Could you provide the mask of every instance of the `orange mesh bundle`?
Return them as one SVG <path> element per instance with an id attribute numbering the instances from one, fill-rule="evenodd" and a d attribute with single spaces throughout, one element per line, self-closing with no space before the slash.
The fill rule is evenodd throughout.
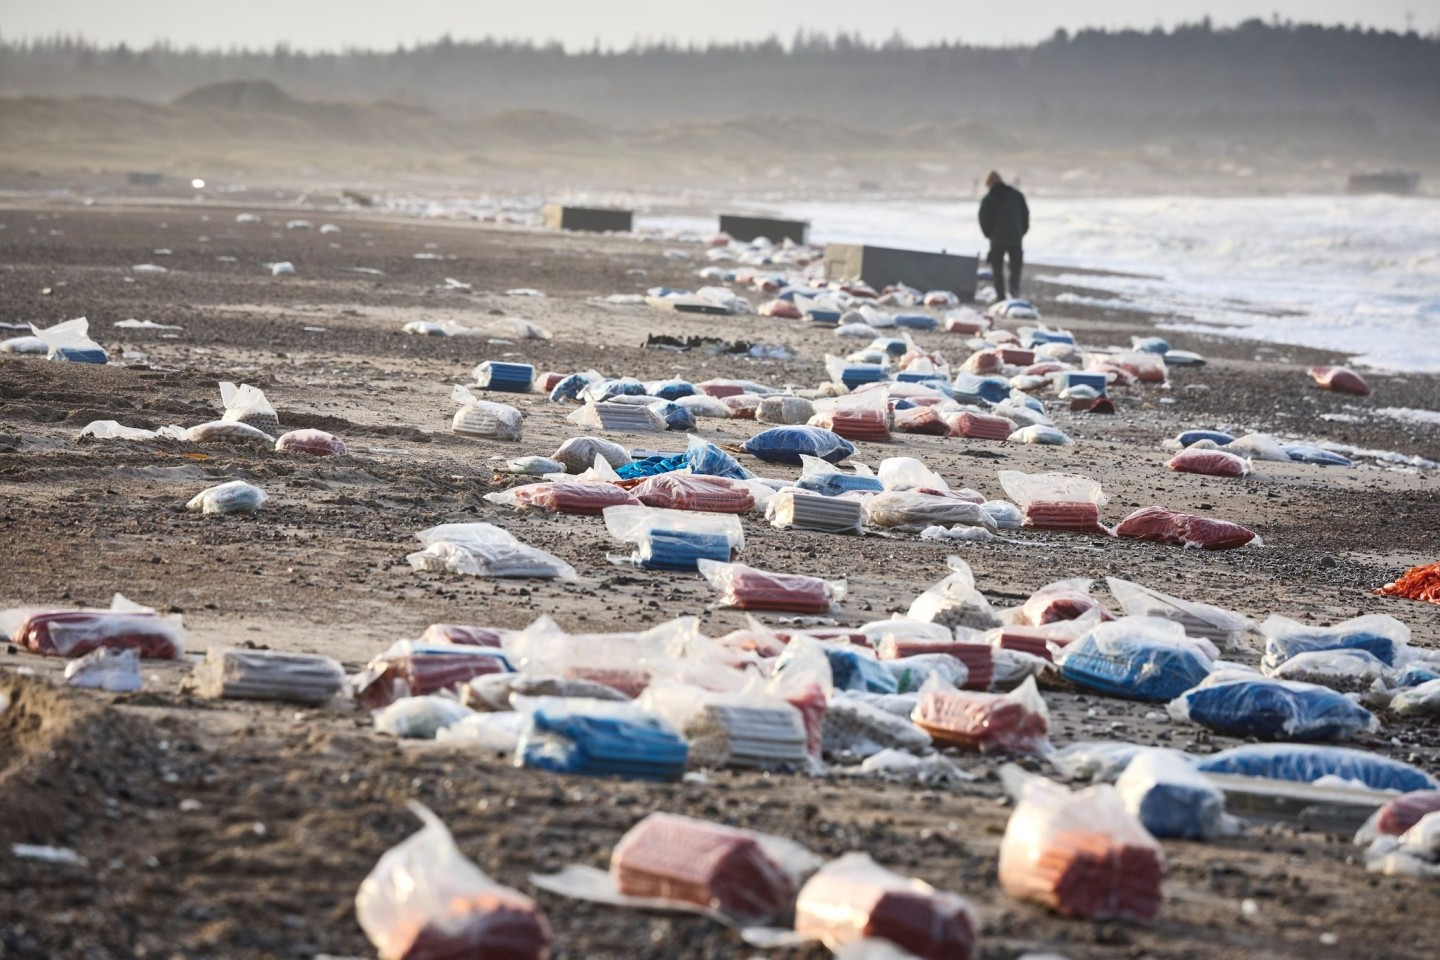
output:
<path id="1" fill-rule="evenodd" d="M 1440 604 L 1440 562 L 1412 567 L 1395 581 L 1375 590 L 1375 594 L 1385 596 L 1394 596 Z"/>

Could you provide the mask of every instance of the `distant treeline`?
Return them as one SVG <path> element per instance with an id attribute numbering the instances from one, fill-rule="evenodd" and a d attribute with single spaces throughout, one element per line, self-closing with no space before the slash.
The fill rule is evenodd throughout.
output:
<path id="1" fill-rule="evenodd" d="M 791 40 L 702 46 L 659 43 L 626 49 L 567 52 L 558 45 L 492 40 L 434 43 L 389 51 L 300 52 L 280 45 L 272 50 L 98 47 L 75 37 L 0 43 L 0 94 L 11 96 L 118 96 L 164 103 L 206 84 L 242 79 L 272 81 L 294 96 L 312 100 L 389 100 L 437 111 L 478 114 L 510 109 L 546 109 L 618 124 L 757 115 L 822 116 L 880 130 L 894 124 L 955 118 L 985 118 L 1002 129 L 1033 129 L 1038 125 L 1083 126 L 1085 118 L 1208 117 L 1223 114 L 1330 116 L 1377 133 L 1440 128 L 1440 36 L 1252 20 L 1217 30 L 1207 21 L 1166 31 L 1062 31 L 1032 47 L 980 47 L 954 43 L 915 45 L 898 38 L 871 44 L 855 36 L 802 34 Z"/>

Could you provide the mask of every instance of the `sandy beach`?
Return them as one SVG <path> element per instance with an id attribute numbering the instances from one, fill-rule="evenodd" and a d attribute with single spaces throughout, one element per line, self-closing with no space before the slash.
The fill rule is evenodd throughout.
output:
<path id="1" fill-rule="evenodd" d="M 823 357 L 857 348 L 825 328 L 750 315 L 699 318 L 592 298 L 701 284 L 702 244 L 286 207 L 80 202 L 9 194 L 0 204 L 0 321 L 44 325 L 82 315 L 116 362 L 103 367 L 0 355 L 0 607 L 107 605 L 113 593 L 184 616 L 189 655 L 223 645 L 328 654 L 353 673 L 395 640 L 415 638 L 433 621 L 520 629 L 544 613 L 572 632 L 627 631 L 694 614 L 711 637 L 745 626 L 744 613 L 712 608 L 716 593 L 698 576 L 617 567 L 607 557 L 622 550 L 597 517 L 516 515 L 482 499 L 517 479 L 495 473 L 504 458 L 547 454 L 582 430 L 539 394 L 500 397 L 525 412 L 524 441 L 501 443 L 452 435 L 450 391 L 482 360 L 516 360 L 562 374 L 590 368 L 642 379 L 731 377 L 809 389 L 826 379 Z M 974 782 L 934 788 L 830 777 L 707 771 L 702 781 L 659 786 L 515 770 L 505 758 L 382 738 L 353 702 L 318 709 L 198 698 L 181 688 L 191 663 L 146 661 L 144 691 L 124 696 L 51 688 L 65 664 L 11 649 L 1 654 L 0 841 L 73 847 L 84 866 L 0 859 L 0 957 L 370 957 L 353 912 L 354 891 L 379 856 L 418 827 L 403 803 L 418 798 L 448 822 L 464 852 L 494 878 L 535 895 L 555 928 L 555 958 L 739 958 L 760 955 L 732 930 L 701 918 L 619 910 L 536 893 L 528 877 L 578 862 L 604 868 L 616 839 L 646 812 L 663 809 L 779 833 L 829 857 L 855 850 L 973 900 L 981 915 L 987 959 L 1053 951 L 1071 957 L 1435 957 L 1440 951 L 1433 885 L 1369 875 L 1351 841 L 1298 825 L 1270 825 L 1207 844 L 1166 840 L 1165 910 L 1153 926 L 1066 920 L 1004 896 L 996 882 L 996 853 L 1009 811 L 992 757 L 955 755 Z M 1416 647 L 1440 648 L 1440 607 L 1372 595 L 1411 565 L 1440 560 L 1440 469 L 1390 469 L 1364 456 L 1350 469 L 1264 462 L 1242 480 L 1171 473 L 1162 441 L 1190 428 L 1261 431 L 1440 460 L 1440 426 L 1374 415 L 1376 407 L 1440 410 L 1440 377 L 1365 373 L 1375 394 L 1361 399 L 1318 390 L 1304 368 L 1345 358 L 1308 349 L 1166 332 L 1172 346 L 1204 354 L 1206 366 L 1172 369 L 1170 385 L 1117 388 L 1114 417 L 1049 410 L 1074 445 L 1051 447 L 897 434 L 891 444 L 859 443 L 853 460 L 875 467 L 887 456 L 917 456 L 951 483 L 999 498 L 998 470 L 1078 472 L 1102 483 L 1108 525 L 1151 503 L 1238 522 L 1258 532 L 1265 546 L 1213 553 L 1137 541 L 1028 531 L 988 544 L 930 544 L 911 535 L 852 538 L 775 530 L 755 514 L 744 516 L 747 564 L 849 581 L 837 623 L 851 627 L 903 610 L 961 554 L 995 607 L 1012 606 L 1061 577 L 1097 578 L 1097 596 L 1118 613 L 1103 580 L 1115 576 L 1262 619 L 1276 613 L 1315 624 L 1386 612 L 1409 624 Z M 314 427 L 343 438 L 350 454 L 333 460 L 298 457 L 259 447 L 76 438 L 96 419 L 151 429 L 218 418 L 221 380 L 262 387 L 286 430 Z M 411 570 L 416 532 L 439 523 L 489 521 L 575 565 L 578 581 L 498 581 Z M 1045 689 L 1054 744 L 1113 738 L 1209 753 L 1238 742 L 1163 718 L 1163 707 L 1095 696 L 1055 683 Z M 1146 315 L 1055 302 L 1068 288 L 1034 279 L 1051 271 L 1034 264 L 1026 291 L 1047 322 L 1098 348 L 1156 332 Z M 1389 716 L 1360 746 L 1440 774 L 1440 724 Z M 202 517 L 183 508 L 204 487 L 238 478 L 260 485 L 271 498 L 254 516 Z M 794 356 L 784 361 L 642 348 L 652 332 L 784 345 Z M 697 434 L 729 449 L 760 429 L 753 420 L 701 420 Z M 406 336 L 404 323 L 449 321 L 493 331 L 493 338 Z M 915 341 L 958 365 L 968 353 L 961 335 L 919 331 Z M 636 448 L 683 449 L 681 433 L 611 437 Z M 508 337 L 505 318 L 518 316 L 552 332 L 549 341 Z M 128 317 L 181 327 L 178 332 L 116 329 Z M 800 471 L 739 457 L 756 473 L 792 479 Z M 1230 659 L 1258 663 L 1261 640 L 1253 634 Z M 768 954 L 797 960 L 829 955 L 814 945 Z M 341 231 L 284 229 L 297 216 Z M 289 260 L 297 275 L 272 277 L 265 263 Z"/>

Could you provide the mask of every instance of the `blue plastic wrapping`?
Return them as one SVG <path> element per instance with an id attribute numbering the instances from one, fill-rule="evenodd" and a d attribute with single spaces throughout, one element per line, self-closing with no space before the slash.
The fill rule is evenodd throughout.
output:
<path id="1" fill-rule="evenodd" d="M 1291 461 L 1315 465 L 1347 467 L 1353 465 L 1351 460 L 1339 454 L 1313 445 L 1298 444 L 1285 446 L 1284 448 Z"/>
<path id="2" fill-rule="evenodd" d="M 835 688 L 841 690 L 855 690 L 872 693 L 885 694 L 896 694 L 899 689 L 897 677 L 874 657 L 863 652 L 842 647 L 826 646 L 825 653 L 830 665 Z"/>
<path id="3" fill-rule="evenodd" d="M 1263 666 L 1272 670 L 1299 653 L 1324 650 L 1353 649 L 1367 651 L 1389 667 L 1395 665 L 1397 656 L 1408 642 L 1410 631 L 1403 623 L 1387 615 L 1370 615 L 1352 619 L 1330 627 L 1312 627 L 1276 614 L 1268 619 L 1258 629 L 1266 639 Z"/>
<path id="4" fill-rule="evenodd" d="M 666 424 L 667 430 L 676 431 L 688 431 L 696 429 L 697 425 L 693 414 L 685 407 L 677 403 L 669 401 L 658 401 L 652 406 L 659 411 Z"/>
<path id="5" fill-rule="evenodd" d="M 854 453 L 855 448 L 849 441 L 824 428 L 808 426 L 783 426 L 769 429 L 749 438 L 742 446 L 746 452 L 764 461 L 784 464 L 801 465 L 801 455 L 814 456 L 832 463 L 839 463 Z"/>
<path id="6" fill-rule="evenodd" d="M 530 392 L 534 378 L 534 370 L 533 365 L 498 361 L 484 361 L 476 367 L 474 372 L 478 387 L 486 390 L 525 393 Z"/>
<path id="7" fill-rule="evenodd" d="M 1055 375 L 1058 390 L 1063 391 L 1072 387 L 1081 386 L 1087 386 L 1096 390 L 1100 396 L 1106 396 L 1108 385 L 1108 379 L 1106 374 L 1080 371 L 1063 371 Z"/>
<path id="8" fill-rule="evenodd" d="M 50 352 L 49 360 L 95 364 L 108 364 L 108 356 L 105 350 L 99 347 L 73 347 L 65 346 L 56 348 Z"/>
<path id="9" fill-rule="evenodd" d="M 1308 783 L 1330 776 L 1360 782 L 1372 790 L 1407 792 L 1440 788 L 1440 782 L 1420 769 L 1402 762 L 1357 749 L 1323 745 L 1253 744 L 1234 748 L 1200 759 L 1195 766 L 1200 772 L 1239 775 Z"/>
<path id="10" fill-rule="evenodd" d="M 738 463 L 734 457 L 714 444 L 697 437 L 691 436 L 684 463 L 694 474 L 715 476 L 741 480 L 751 479 L 753 475 Z"/>
<path id="11" fill-rule="evenodd" d="M 1349 739 L 1371 727 L 1375 720 L 1370 712 L 1339 692 L 1319 685 L 1262 678 L 1222 682 L 1189 690 L 1170 704 L 1169 711 L 1177 719 L 1186 719 L 1224 735 L 1286 741 Z"/>
<path id="12" fill-rule="evenodd" d="M 878 337 L 870 343 L 870 349 L 880 350 L 889 356 L 897 358 L 904 356 L 910 349 L 910 344 L 905 340 L 900 338 Z"/>
<path id="13" fill-rule="evenodd" d="M 825 325 L 838 325 L 842 315 L 840 311 L 820 308 L 813 308 L 805 312 L 804 319 L 809 322 Z"/>
<path id="14" fill-rule="evenodd" d="M 1129 699 L 1156 702 L 1172 700 L 1204 680 L 1211 670 L 1210 661 L 1186 639 L 1183 627 L 1178 624 L 1152 618 L 1127 618 L 1123 620 L 1100 624 L 1064 649 L 1061 667 L 1065 678 L 1084 688 Z"/>
<path id="15" fill-rule="evenodd" d="M 581 391 L 581 397 L 590 401 L 597 403 L 603 402 L 617 396 L 647 396 L 645 385 L 635 378 L 625 377 L 617 379 L 605 379 L 587 384 Z"/>
<path id="16" fill-rule="evenodd" d="M 1027 349 L 1032 349 L 1036 346 L 1050 343 L 1072 344 L 1076 342 L 1072 333 L 1065 331 L 1060 331 L 1040 329 L 1026 331 L 1021 344 Z"/>
<path id="17" fill-rule="evenodd" d="M 1440 679 L 1440 668 L 1416 664 L 1407 667 L 1396 677 L 1393 686 L 1399 689 L 1403 689 L 1418 686 L 1424 683 Z"/>
<path id="18" fill-rule="evenodd" d="M 1184 447 L 1188 447 L 1196 443 L 1207 440 L 1213 442 L 1220 447 L 1232 443 L 1235 438 L 1229 434 L 1218 431 L 1206 430 L 1191 430 L 1180 433 L 1177 441 Z"/>
<path id="19" fill-rule="evenodd" d="M 840 372 L 840 382 L 846 387 L 852 390 L 859 386 L 869 383 L 881 382 L 890 378 L 888 373 L 881 365 L 856 363 L 845 365 Z"/>
<path id="20" fill-rule="evenodd" d="M 804 475 L 795 483 L 796 487 L 826 496 L 837 496 L 844 493 L 857 492 L 884 492 L 884 484 L 876 477 L 833 472 L 834 473 Z"/>
<path id="21" fill-rule="evenodd" d="M 971 403 L 982 402 L 986 404 L 1000 403 L 1009 398 L 1011 389 L 1009 382 L 1006 378 L 995 376 L 980 376 L 964 373 L 956 375 L 952 385 L 954 398 L 963 403 Z"/>
<path id="22" fill-rule="evenodd" d="M 687 743 L 656 716 L 629 705 L 573 699 L 541 698 L 531 711 L 517 749 L 517 765 L 561 773 L 660 781 L 678 780 L 683 776 L 688 754 Z"/>
<path id="23" fill-rule="evenodd" d="M 678 454 L 671 457 L 652 456 L 634 460 L 615 469 L 621 480 L 639 479 L 685 468 L 687 465 L 686 454 Z"/>
<path id="24" fill-rule="evenodd" d="M 899 314 L 894 317 L 896 327 L 929 331 L 937 328 L 938 322 L 934 317 L 924 314 Z"/>
<path id="25" fill-rule="evenodd" d="M 549 395 L 550 402 L 559 403 L 565 401 L 577 400 L 580 394 L 589 384 L 591 380 L 584 374 L 576 373 L 565 376 L 553 387 Z"/>
<path id="26" fill-rule="evenodd" d="M 652 395 L 665 400 L 675 401 L 683 397 L 696 395 L 697 391 L 693 384 L 687 381 L 677 379 L 666 382 L 652 388 Z"/>
<path id="27" fill-rule="evenodd" d="M 1117 781 L 1116 788 L 1129 812 L 1137 818 L 1154 837 L 1161 838 L 1209 839 L 1224 829 L 1224 793 L 1195 769 L 1186 755 L 1173 750 L 1142 750 L 1129 762 Z"/>
<path id="28" fill-rule="evenodd" d="M 720 562 L 730 562 L 732 558 L 730 539 L 721 534 L 655 529 L 650 531 L 648 537 L 638 543 L 634 554 L 635 562 L 643 568 L 682 571 L 698 571 L 697 559 L 708 559 Z"/>
<path id="29" fill-rule="evenodd" d="M 1163 355 L 1169 353 L 1170 347 L 1167 341 L 1159 337 L 1146 337 L 1144 338 L 1132 338 L 1132 348 L 1137 351 Z"/>

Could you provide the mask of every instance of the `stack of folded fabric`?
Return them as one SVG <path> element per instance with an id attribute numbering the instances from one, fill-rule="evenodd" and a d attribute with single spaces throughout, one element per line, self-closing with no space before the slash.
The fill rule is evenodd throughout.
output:
<path id="1" fill-rule="evenodd" d="M 684 773 L 688 752 L 686 742 L 657 717 L 629 704 L 578 699 L 542 698 L 532 707 L 516 753 L 524 766 L 553 772 L 659 781 L 679 780 Z"/>

